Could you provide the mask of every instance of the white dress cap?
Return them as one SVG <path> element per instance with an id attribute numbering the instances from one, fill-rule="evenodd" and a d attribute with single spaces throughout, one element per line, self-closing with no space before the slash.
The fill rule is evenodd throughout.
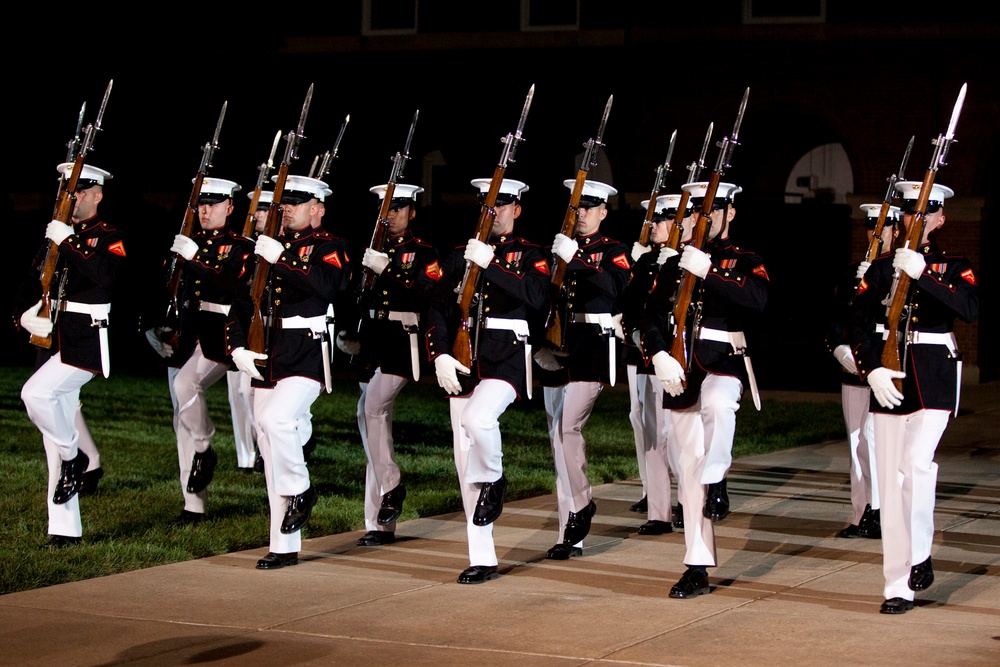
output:
<path id="1" fill-rule="evenodd" d="M 727 183 L 719 182 L 715 197 L 718 200 L 725 200 L 732 201 L 737 193 L 742 192 L 742 188 L 731 183 Z M 696 182 L 682 185 L 682 189 L 690 193 L 690 198 L 705 198 L 709 184 L 708 182 Z"/>
<path id="2" fill-rule="evenodd" d="M 867 218 L 872 219 L 877 219 L 881 213 L 882 204 L 862 204 L 859 208 L 865 212 Z M 887 217 L 895 220 L 899 220 L 900 211 L 900 207 L 890 205 Z"/>
<path id="3" fill-rule="evenodd" d="M 668 194 L 657 196 L 655 212 L 660 212 L 666 210 L 676 210 L 679 206 L 682 195 L 676 194 Z M 647 199 L 641 202 L 641 206 L 644 210 L 648 208 L 650 200 Z"/>
<path id="4" fill-rule="evenodd" d="M 515 198 L 520 199 L 521 195 L 530 189 L 524 182 L 511 179 L 503 179 L 498 190 L 498 195 L 507 195 L 511 198 Z M 492 180 L 491 178 L 480 178 L 471 180 L 471 184 L 479 190 L 481 195 L 488 194 Z"/>
<path id="5" fill-rule="evenodd" d="M 314 198 L 321 202 L 333 192 L 326 183 L 318 179 L 296 175 L 287 175 L 281 203 L 296 204 L 304 203 Z M 272 181 L 277 182 L 278 176 L 271 176 Z"/>
<path id="6" fill-rule="evenodd" d="M 580 196 L 599 200 L 606 203 L 610 197 L 616 195 L 618 191 L 613 187 L 607 184 L 597 181 L 591 180 L 585 180 L 583 188 Z M 575 187 L 576 183 L 576 179 L 567 179 L 563 181 L 563 185 L 572 191 Z"/>
<path id="7" fill-rule="evenodd" d="M 904 200 L 916 200 L 920 197 L 923 181 L 900 181 L 895 184 L 896 190 L 901 193 Z M 932 186 L 930 196 L 928 201 L 943 204 L 945 199 L 954 196 L 954 191 L 949 187 L 934 183 Z"/>
<path id="8" fill-rule="evenodd" d="M 262 189 L 259 196 L 257 205 L 257 209 L 268 208 L 273 200 L 273 191 L 269 190 L 264 190 Z M 248 191 L 248 198 L 252 200 L 254 191 Z"/>
<path id="9" fill-rule="evenodd" d="M 397 183 L 394 188 L 392 200 L 403 199 L 408 199 L 415 202 L 417 194 L 424 191 L 424 188 L 409 184 Z M 384 198 L 389 184 L 382 184 L 370 188 L 370 191 L 378 196 L 381 202 Z"/>
<path id="10" fill-rule="evenodd" d="M 236 192 L 241 190 L 241 186 L 235 182 L 230 180 L 208 177 L 204 177 L 202 183 L 200 191 L 200 195 L 220 195 L 221 199 L 230 198 Z M 197 179 L 195 178 L 192 183 Z"/>
<path id="11" fill-rule="evenodd" d="M 90 185 L 103 185 L 105 181 L 113 178 L 112 174 L 102 169 L 85 164 L 83 164 L 79 178 L 79 181 L 85 181 Z M 57 165 L 57 169 L 60 174 L 60 178 L 69 178 L 72 174 L 74 163 L 70 162 Z"/>

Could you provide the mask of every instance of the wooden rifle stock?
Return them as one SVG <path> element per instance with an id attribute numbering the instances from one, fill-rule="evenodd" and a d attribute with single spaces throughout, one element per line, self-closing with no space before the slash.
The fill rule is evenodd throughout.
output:
<path id="1" fill-rule="evenodd" d="M 899 324 L 910 297 L 910 276 L 900 269 L 894 277 L 892 286 L 889 293 L 885 327 L 886 337 L 880 361 L 884 367 L 894 371 L 903 371 L 900 357 Z M 921 243 L 925 226 L 925 213 L 936 174 L 936 170 L 928 170 L 925 174 L 917 202 L 914 216 L 902 247 L 914 250 L 918 250 Z M 894 378 L 893 382 L 898 391 L 902 391 L 902 381 Z"/>
<path id="2" fill-rule="evenodd" d="M 673 310 L 674 330 L 670 353 L 672 357 L 678 361 L 684 369 L 688 369 L 688 355 L 686 333 L 688 311 L 691 303 L 694 288 L 698 279 L 694 274 L 685 270 L 681 283 L 674 297 L 674 306 Z M 704 199 L 694 229 L 690 244 L 699 250 L 703 248 L 711 223 L 711 211 L 720 180 L 720 173 L 716 170 L 710 175 Z"/>
<path id="3" fill-rule="evenodd" d="M 473 357 L 471 334 L 471 310 L 478 291 L 478 285 L 481 267 L 473 262 L 467 261 L 465 274 L 458 291 L 459 295 L 458 299 L 460 319 L 453 347 L 453 357 L 465 367 L 471 368 Z M 496 198 L 505 175 L 505 167 L 499 165 L 495 168 L 490 187 L 482 204 L 474 238 L 485 243 L 488 239 L 496 216 L 495 208 Z"/>
<path id="4" fill-rule="evenodd" d="M 255 215 L 259 202 L 262 188 L 257 186 L 251 199 L 247 215 L 243 226 L 242 235 L 247 238 L 253 238 L 256 220 Z"/>
<path id="5" fill-rule="evenodd" d="M 251 298 L 253 306 L 253 310 L 247 337 L 247 346 L 249 350 L 262 354 L 267 353 L 267 339 L 262 304 L 264 292 L 269 280 L 270 268 L 270 263 L 261 256 L 258 256 L 251 285 Z M 263 235 L 275 238 L 278 233 L 282 213 L 280 203 L 287 178 L 289 165 L 284 160 L 280 166 L 272 200 L 268 210 L 268 214 Z M 259 366 L 266 366 L 266 360 L 260 359 L 254 361 Z"/>
<path id="6" fill-rule="evenodd" d="M 564 330 L 560 308 L 560 298 L 568 265 L 566 261 L 557 256 L 554 261 L 550 286 L 550 309 L 546 321 L 546 341 L 551 345 L 559 349 L 563 349 L 565 344 Z M 579 204 L 587 176 L 589 171 L 585 168 L 578 171 L 570 200 L 564 218 L 560 233 L 568 237 L 573 238 L 579 214 Z M 585 158 L 583 166 L 589 166 Z"/>
<path id="7" fill-rule="evenodd" d="M 73 169 L 68 178 L 62 180 L 54 212 L 53 219 L 58 220 L 66 224 L 71 224 L 71 217 L 75 206 L 77 185 L 84 163 L 84 157 L 81 153 L 75 159 Z M 51 293 L 52 283 L 55 273 L 59 256 L 58 246 L 54 242 L 49 241 L 40 274 L 41 292 L 41 307 L 36 315 L 52 320 L 54 314 L 52 310 Z M 52 333 L 44 337 L 30 335 L 29 343 L 50 350 L 52 343 Z"/>
<path id="8" fill-rule="evenodd" d="M 369 246 L 374 250 L 381 252 L 384 246 L 388 225 L 388 216 L 395 188 L 395 183 L 390 181 L 386 187 L 386 191 L 381 203 L 377 221 L 374 227 L 371 241 Z M 359 306 L 365 307 L 370 291 L 373 287 L 378 274 L 369 267 L 365 267 L 360 285 L 358 300 Z"/>
<path id="9" fill-rule="evenodd" d="M 674 250 L 678 249 L 680 244 L 683 227 L 683 221 L 686 216 L 684 214 L 687 208 L 690 197 L 689 191 L 683 191 L 675 216 L 674 223 L 670 230 L 667 242 L 667 246 Z"/>
<path id="10" fill-rule="evenodd" d="M 164 322 L 164 329 L 160 336 L 163 341 L 176 349 L 179 345 L 181 320 L 180 313 L 180 290 L 183 258 L 175 253 L 171 259 L 168 272 L 167 287 L 167 307 Z M 179 233 L 190 238 L 194 232 L 194 225 L 197 212 L 198 199 L 205 175 L 205 171 L 199 171 L 195 177 L 192 192 L 187 204 Z"/>

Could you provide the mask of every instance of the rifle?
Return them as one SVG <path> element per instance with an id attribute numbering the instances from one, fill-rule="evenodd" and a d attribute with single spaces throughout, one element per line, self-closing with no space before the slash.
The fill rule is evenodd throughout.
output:
<path id="1" fill-rule="evenodd" d="M 218 148 L 218 141 L 228 102 L 224 100 L 212 139 L 202 147 L 202 156 L 185 211 L 179 233 L 188 237 L 192 237 L 198 206 L 198 200 L 204 179 L 212 163 L 215 152 Z M 176 349 L 180 338 L 181 319 L 180 314 L 180 301 L 181 265 L 183 258 L 175 253 L 171 259 L 168 271 L 167 288 L 167 298 L 168 302 L 161 335 L 162 340 Z"/>
<path id="2" fill-rule="evenodd" d="M 474 237 L 483 242 L 487 241 L 496 217 L 495 204 L 508 164 L 515 161 L 516 148 L 523 139 L 522 132 L 533 97 L 535 87 L 533 83 L 527 94 L 516 130 L 500 139 L 504 146 L 499 161 L 494 170 L 489 189 L 482 203 Z M 453 345 L 453 357 L 462 365 L 471 368 L 476 355 L 473 350 L 470 333 L 472 323 L 470 315 L 473 300 L 482 301 L 478 294 L 480 266 L 467 260 L 462 282 L 456 288 L 460 314 L 459 325 Z"/>
<path id="3" fill-rule="evenodd" d="M 402 178 L 405 166 L 410 157 L 409 152 L 420 110 L 416 110 L 411 122 L 403 151 L 397 152 L 392 159 L 393 165 L 382 201 L 369 246 L 374 250 L 381 252 L 385 243 L 385 238 L 388 225 L 388 216 L 396 184 Z M 359 284 L 357 298 L 357 304 L 362 310 L 359 322 L 359 330 L 370 300 L 370 294 L 378 274 L 368 267 L 364 267 L 362 279 Z"/>
<path id="4" fill-rule="evenodd" d="M 322 162 L 320 163 L 319 168 L 316 172 L 315 178 L 322 181 L 328 174 L 332 165 L 332 161 L 338 157 L 339 147 L 350 119 L 349 113 L 345 118 L 339 130 L 337 137 L 331 150 L 324 153 Z M 311 168 L 309 177 L 313 177 L 313 171 Z"/>
<path id="5" fill-rule="evenodd" d="M 680 244 L 684 217 L 690 198 L 690 190 L 682 189 L 681 198 L 678 205 L 674 226 L 671 228 L 667 243 L 668 247 L 676 250 Z M 697 182 L 705 165 L 705 161 L 712 134 L 714 130 L 714 122 L 710 122 L 705 136 L 699 158 L 688 166 L 687 170 L 689 175 L 685 185 Z"/>
<path id="6" fill-rule="evenodd" d="M 271 150 L 268 159 L 258 167 L 259 173 L 256 186 L 252 195 L 251 200 L 243 229 L 243 236 L 251 239 L 255 228 L 255 215 L 259 202 L 263 186 L 273 169 L 273 162 L 278 144 L 281 137 L 281 132 L 279 129 L 274 138 Z"/>
<path id="7" fill-rule="evenodd" d="M 101 128 L 101 124 L 113 82 L 112 78 L 107 87 L 101 105 L 94 123 L 87 126 L 82 144 L 80 144 L 80 135 L 83 117 L 85 112 L 85 102 L 80 108 L 75 135 L 68 144 L 67 162 L 73 162 L 72 171 L 61 179 L 52 219 L 71 225 L 79 179 L 83 169 L 86 156 L 93 148 L 93 142 Z M 58 308 L 52 308 L 51 289 L 59 257 L 58 246 L 50 239 L 40 273 L 41 295 L 41 305 L 37 315 L 41 317 L 49 318 L 54 324 L 58 316 Z M 50 349 L 52 344 L 52 333 L 44 337 L 31 335 L 28 342 L 41 348 Z"/>
<path id="8" fill-rule="evenodd" d="M 310 84 L 301 110 L 297 128 L 287 134 L 285 152 L 280 164 L 263 234 L 272 238 L 277 235 L 281 216 L 281 201 L 291 162 L 298 158 L 297 151 L 298 145 L 304 137 L 304 127 L 312 97 L 314 84 Z M 247 349 L 260 354 L 266 354 L 268 338 L 265 331 L 264 314 L 261 304 L 265 288 L 269 282 L 270 264 L 262 257 L 258 257 L 251 285 L 251 295 L 253 310 L 247 337 Z M 256 365 L 266 366 L 267 358 L 254 360 Z"/>
<path id="9" fill-rule="evenodd" d="M 725 136 L 719 144 L 720 152 L 714 169 L 709 179 L 705 195 L 695 226 L 690 244 L 699 249 L 704 246 L 711 221 L 712 207 L 723 170 L 729 168 L 732 152 L 738 143 L 738 136 L 748 98 L 749 90 L 748 86 L 742 99 L 732 133 L 732 139 Z M 689 367 L 689 357 L 686 342 L 686 322 L 694 288 L 697 277 L 686 270 L 680 285 L 673 298 L 674 302 L 673 314 L 674 332 L 670 353 L 686 371 Z M 686 387 L 686 380 L 681 383 Z"/>
<path id="10" fill-rule="evenodd" d="M 579 204 L 589 169 L 597 164 L 600 148 L 604 145 L 602 139 L 613 100 L 613 95 L 608 98 L 596 137 L 590 139 L 584 144 L 585 152 L 576 176 L 575 182 L 560 233 L 570 238 L 573 237 L 579 214 Z M 567 264 L 561 257 L 555 257 L 550 286 L 550 309 L 545 324 L 547 342 L 559 349 L 563 349 L 565 345 L 565 336 L 563 330 L 560 304 Z"/>
<path id="11" fill-rule="evenodd" d="M 903 247 L 916 250 L 922 242 L 925 225 L 926 208 L 929 200 L 936 173 L 939 167 L 947 164 L 946 159 L 948 150 L 954 139 L 954 135 L 967 91 L 967 83 L 963 83 L 957 98 L 946 133 L 939 135 L 937 139 L 932 141 L 935 148 L 931 162 L 925 173 L 920 192 Z M 899 350 L 898 326 L 905 310 L 909 310 L 910 276 L 904 272 L 896 270 L 887 300 L 886 323 L 886 340 L 881 357 L 881 364 L 890 370 L 901 371 L 902 367 Z M 897 390 L 902 391 L 902 383 L 900 379 L 892 379 Z M 909 325 L 909 312 L 907 318 L 907 329 Z"/>
<path id="12" fill-rule="evenodd" d="M 649 244 L 649 239 L 653 225 L 653 218 L 656 211 L 656 207 L 657 199 L 664 183 L 664 179 L 667 173 L 671 171 L 670 164 L 677 133 L 676 128 L 671 136 L 665 161 L 662 165 L 658 165 L 645 216 L 638 240 L 639 244 L 646 248 Z"/>

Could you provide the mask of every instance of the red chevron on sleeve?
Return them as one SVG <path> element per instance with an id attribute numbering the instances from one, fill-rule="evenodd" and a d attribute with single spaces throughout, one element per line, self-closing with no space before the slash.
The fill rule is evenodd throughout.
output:
<path id="1" fill-rule="evenodd" d="M 323 257 L 323 261 L 327 263 L 335 266 L 338 268 L 344 268 L 338 251 L 335 251 Z"/>
<path id="2" fill-rule="evenodd" d="M 126 256 L 124 245 L 122 241 L 117 241 L 108 247 L 109 252 L 110 252 L 123 257 Z"/>
<path id="3" fill-rule="evenodd" d="M 629 263 L 628 259 L 625 254 L 622 254 L 617 256 L 612 260 L 614 264 L 624 269 L 630 269 Z"/>
<path id="4" fill-rule="evenodd" d="M 540 260 L 534 263 L 534 267 L 541 272 L 546 275 L 550 275 L 550 268 L 548 262 L 544 260 Z"/>
<path id="5" fill-rule="evenodd" d="M 769 277 L 765 268 L 764 265 L 760 265 L 753 268 L 752 271 L 755 275 L 759 276 L 769 281 Z"/>
<path id="6" fill-rule="evenodd" d="M 443 272 L 437 260 L 436 260 L 429 264 L 425 268 L 425 274 L 434 280 L 440 280 L 443 274 Z"/>
<path id="7" fill-rule="evenodd" d="M 969 283 L 976 286 L 976 280 L 972 269 L 969 268 L 961 272 L 960 276 Z"/>

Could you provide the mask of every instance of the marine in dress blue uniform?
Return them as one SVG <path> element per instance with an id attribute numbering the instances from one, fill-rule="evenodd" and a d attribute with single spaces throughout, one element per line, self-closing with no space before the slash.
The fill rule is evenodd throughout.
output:
<path id="1" fill-rule="evenodd" d="M 51 348 L 40 350 L 35 371 L 22 387 L 21 396 L 29 417 L 41 433 L 47 461 L 48 477 L 47 493 L 49 548 L 60 548 L 81 542 L 82 528 L 78 495 L 86 472 L 92 466 L 81 440 L 93 446 L 80 410 L 80 389 L 98 374 L 107 377 L 110 372 L 109 328 L 112 293 L 126 257 L 125 247 L 121 233 L 98 214 L 105 183 L 113 177 L 109 172 L 84 164 L 78 179 L 74 206 L 69 225 L 54 219 L 47 226 L 44 241 L 33 260 L 27 279 L 20 287 L 14 301 L 15 324 L 32 335 L 43 338 L 51 336 Z M 58 258 L 50 295 L 55 323 L 50 318 L 38 317 L 41 294 L 40 274 L 48 250 L 53 243 L 57 249 Z M 65 162 L 57 167 L 62 179 L 70 178 L 74 164 Z"/>
<path id="2" fill-rule="evenodd" d="M 310 177 L 288 175 L 282 197 L 282 228 L 276 239 L 261 233 L 253 252 L 269 264 L 267 285 L 261 301 L 270 335 L 266 353 L 247 349 L 247 334 L 254 308 L 247 288 L 231 314 L 227 330 L 227 345 L 236 367 L 252 376 L 253 404 L 258 446 L 264 463 L 270 510 L 270 552 L 257 562 L 257 569 L 277 569 L 298 564 L 302 528 L 308 523 L 319 494 L 311 483 L 303 451 L 303 429 L 311 431 L 311 407 L 328 380 L 329 336 L 326 323 L 329 307 L 350 282 L 351 266 L 345 241 L 320 227 L 313 227 L 309 219 L 321 200 L 330 190 L 326 183 Z M 259 370 L 257 360 L 265 362 Z"/>
<path id="3" fill-rule="evenodd" d="M 642 350 L 664 387 L 664 406 L 670 413 L 672 438 L 676 438 L 678 452 L 680 501 L 683 505 L 686 571 L 668 594 L 673 598 L 688 598 L 710 592 L 706 568 L 717 565 L 713 521 L 724 518 L 730 512 L 725 477 L 731 464 L 736 415 L 745 387 L 750 387 L 756 403 L 757 399 L 751 368 L 746 357 L 745 325 L 750 315 L 761 312 L 767 304 L 769 279 L 763 260 L 753 252 L 733 244 L 728 235 L 729 224 L 735 216 L 733 197 L 742 189 L 733 184 L 719 182 L 703 251 L 687 244 L 680 256 L 668 259 L 661 270 L 640 325 Z M 673 306 L 672 300 L 684 270 L 699 278 L 692 296 L 689 336 L 694 338 L 687 369 L 682 367 L 669 353 L 673 337 L 671 318 Z M 684 184 L 696 211 L 702 206 L 708 182 Z"/>
<path id="4" fill-rule="evenodd" d="M 470 566 L 459 575 L 458 583 L 477 584 L 496 578 L 498 562 L 493 537 L 493 522 L 501 514 L 508 481 L 503 473 L 501 433 L 498 420 L 512 402 L 531 396 L 529 325 L 547 303 L 550 266 L 540 246 L 513 235 L 514 222 L 521 212 L 521 197 L 529 188 L 522 181 L 503 179 L 496 197 L 494 222 L 488 244 L 474 238 L 451 251 L 443 263 L 443 274 L 430 299 L 425 337 L 427 358 L 433 362 L 439 385 L 448 393 L 455 459 L 467 522 Z M 451 353 L 459 323 L 455 289 L 462 284 L 468 261 L 481 267 L 478 304 L 472 310 L 470 327 L 476 347 L 471 369 L 462 366 Z M 472 184 L 483 198 L 489 190 L 491 179 L 473 179 Z"/>
<path id="5" fill-rule="evenodd" d="M 972 323 L 979 315 L 979 292 L 971 263 L 963 256 L 946 252 L 937 245 L 936 233 L 945 223 L 944 200 L 954 195 L 953 189 L 934 183 L 928 198 L 923 234 L 918 248 L 904 247 L 871 263 L 864 275 L 852 310 L 851 342 L 860 377 L 873 389 L 870 407 L 874 426 L 875 454 L 880 503 L 885 600 L 880 613 L 901 614 L 913 608 L 914 593 L 929 588 L 934 578 L 931 556 L 937 468 L 933 455 L 951 417 L 957 414 L 961 379 L 961 356 L 953 331 L 955 319 Z M 880 365 L 885 340 L 873 339 L 867 323 L 881 314 L 883 324 L 886 313 L 883 301 L 889 293 L 896 273 L 909 275 L 912 291 L 898 327 L 902 371 L 895 371 Z M 913 213 L 924 183 L 904 180 L 895 185 L 902 196 L 903 223 L 908 231 L 917 218 Z M 902 379 L 902 392 L 893 387 L 892 379 Z"/>

